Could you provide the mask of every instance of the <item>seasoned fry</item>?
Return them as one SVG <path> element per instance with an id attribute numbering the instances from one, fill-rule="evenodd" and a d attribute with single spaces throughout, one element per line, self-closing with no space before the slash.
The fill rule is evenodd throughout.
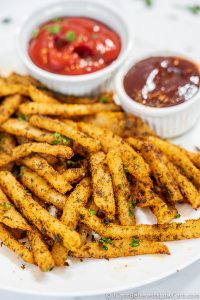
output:
<path id="1" fill-rule="evenodd" d="M 38 155 L 31 155 L 21 160 L 22 164 L 28 167 L 32 170 L 36 172 L 39 176 L 43 177 L 47 182 L 59 192 L 62 194 L 64 194 L 68 191 L 72 189 L 72 187 L 66 180 L 64 175 L 59 174 L 51 165 L 50 166 L 46 160 Z"/>
<path id="2" fill-rule="evenodd" d="M 66 180 L 68 182 L 71 184 L 72 184 L 79 181 L 84 177 L 86 176 L 87 172 L 88 172 L 86 167 L 82 166 L 84 167 L 77 168 L 74 168 L 68 169 L 62 173 L 62 175 Z"/>
<path id="3" fill-rule="evenodd" d="M 11 234 L 5 227 L 4 225 L 0 223 L 0 239 L 5 246 L 6 246 L 13 251 L 18 255 L 25 261 L 29 263 L 33 264 L 34 262 L 33 256 L 31 251 L 29 250 L 23 245 L 14 238 Z"/>
<path id="4" fill-rule="evenodd" d="M 110 146 L 114 147 L 119 148 L 122 154 L 122 159 L 125 166 L 128 170 L 128 172 L 138 180 L 150 185 L 151 185 L 151 181 L 149 175 L 149 168 L 147 164 L 145 163 L 143 159 L 134 149 L 126 143 L 124 142 L 122 138 L 118 136 L 113 134 L 110 130 L 104 128 L 104 129 L 93 125 L 82 122 L 79 122 L 78 125 L 79 129 L 90 136 L 99 140 L 102 146 L 103 150 L 107 153 Z"/>
<path id="5" fill-rule="evenodd" d="M 111 220 L 115 218 L 115 202 L 112 184 L 112 180 L 110 175 L 108 169 L 106 162 L 106 155 L 102 152 L 95 152 L 97 153 L 92 153 L 90 156 L 90 161 L 92 177 L 93 192 L 95 204 L 103 211 L 106 213 L 107 217 L 111 219 Z"/>
<path id="6" fill-rule="evenodd" d="M 190 180 L 198 187 L 200 186 L 200 170 L 197 169 L 190 160 L 187 155 L 176 146 L 172 144 L 155 137 L 149 137 L 148 139 L 160 149 L 174 164 L 178 166 L 181 170 L 188 178 Z"/>
<path id="7" fill-rule="evenodd" d="M 31 103 L 25 103 L 20 106 L 20 112 L 24 114 L 30 115 L 37 114 L 53 116 L 59 116 L 65 118 L 73 116 L 78 116 L 89 115 L 94 114 L 101 111 L 120 111 L 120 107 L 117 105 L 113 103 L 104 104 L 100 103 L 88 104 L 65 104 L 43 103 L 34 103 L 29 102 Z"/>
<path id="8" fill-rule="evenodd" d="M 53 104 L 57 104 L 60 102 L 55 99 L 49 96 L 43 91 L 38 89 L 32 85 L 31 84 L 28 88 L 28 92 L 30 97 L 32 100 L 33 101 L 37 103 L 42 103 Z"/>
<path id="9" fill-rule="evenodd" d="M 100 144 L 98 140 L 94 140 L 94 139 L 86 135 L 80 131 L 73 128 L 73 126 L 68 125 L 65 123 L 45 117 L 39 116 L 32 116 L 30 120 L 31 124 L 38 127 L 62 134 L 67 136 L 73 140 L 76 140 L 80 145 L 84 147 L 90 152 L 94 152 L 100 150 Z"/>
<path id="10" fill-rule="evenodd" d="M 184 223 L 180 223 L 160 224 L 149 225 L 143 224 L 131 226 L 123 226 L 111 223 L 105 226 L 98 217 L 94 215 L 90 215 L 88 211 L 84 207 L 80 207 L 79 210 L 81 221 L 87 226 L 102 236 L 107 237 L 114 239 L 120 239 L 133 237 L 138 238 L 141 240 L 156 241 L 165 241 L 182 240 L 187 239 L 196 238 L 200 237 L 200 219 L 194 220 L 189 220 Z"/>
<path id="11" fill-rule="evenodd" d="M 22 183 L 26 187 L 34 194 L 40 199 L 48 203 L 53 205 L 60 210 L 63 210 L 64 206 L 66 202 L 67 198 L 66 196 L 59 193 L 51 187 L 49 185 L 45 180 L 36 174 L 36 173 L 25 167 L 23 169 L 19 178 Z"/>
<path id="12" fill-rule="evenodd" d="M 1 189 L 0 190 L 0 222 L 12 228 L 24 230 L 26 231 L 31 229 L 27 222 L 14 207 L 13 205 L 8 199 Z"/>
<path id="13" fill-rule="evenodd" d="M 97 242 L 93 242 L 87 243 L 84 245 L 79 249 L 72 253 L 72 257 L 73 256 L 80 258 L 94 258 L 98 259 L 103 258 L 110 258 L 130 256 L 149 254 L 170 254 L 170 253 L 166 245 L 163 244 L 158 242 L 154 242 L 144 241 L 138 242 L 138 246 L 132 246 L 130 245 L 134 245 L 134 241 L 137 241 L 137 239 L 133 239 L 129 238 L 130 239 L 124 239 L 111 241 L 111 244 L 108 245 L 106 250 L 103 248 L 101 244 Z"/>
<path id="14" fill-rule="evenodd" d="M 26 86 L 19 84 L 15 83 L 17 84 L 9 84 L 1 82 L 0 87 L 0 97 L 9 96 L 11 95 L 18 94 L 22 95 L 27 96 L 29 95 L 27 86 Z"/>
<path id="15" fill-rule="evenodd" d="M 58 156 L 62 156 L 69 159 L 73 156 L 73 152 L 71 148 L 63 145 L 50 145 L 46 143 L 36 143 L 32 142 L 34 143 L 28 143 L 20 145 L 14 148 L 13 149 L 10 155 L 9 155 L 5 153 L 0 153 L 0 166 L 3 166 L 11 162 L 27 156 L 33 152 L 40 153 L 48 154 Z"/>
<path id="16" fill-rule="evenodd" d="M 7 133 L 0 133 L 0 152 L 7 152 L 5 153 L 9 154 L 11 153 L 13 148 L 16 146 L 16 142 L 15 138 L 11 135 Z M 5 165 L 2 167 L 0 167 L 0 170 L 6 170 L 11 171 L 13 167 L 14 164 L 12 163 L 8 163 L 10 164 Z"/>
<path id="17" fill-rule="evenodd" d="M 197 168 L 200 169 L 200 155 L 199 153 L 195 153 L 187 151 L 186 152 L 186 153 L 189 157 L 190 159 Z"/>
<path id="18" fill-rule="evenodd" d="M 7 77 L 6 81 L 7 83 L 16 84 L 16 83 L 19 84 L 29 86 L 29 85 L 33 85 L 40 88 L 44 88 L 44 86 L 43 84 L 32 77 L 28 75 L 24 75 L 18 74 L 14 72 L 13 72 Z"/>
<path id="19" fill-rule="evenodd" d="M 29 242 L 32 250 L 35 263 L 39 266 L 40 270 L 44 272 L 48 272 L 48 271 L 52 270 L 55 264 L 52 256 L 47 246 L 44 242 L 40 233 L 35 228 L 33 229 L 27 233 Z"/>
<path id="20" fill-rule="evenodd" d="M 120 151 L 115 148 L 112 148 L 108 151 L 107 156 L 107 162 L 112 178 L 112 180 L 114 191 L 115 196 L 117 204 L 117 210 L 118 218 L 120 222 L 121 225 L 135 225 L 134 208 L 136 203 L 134 202 L 133 201 L 131 193 L 130 186 L 125 174 L 123 167 L 123 162 L 122 160 Z"/>
<path id="21" fill-rule="evenodd" d="M 0 106 L 0 124 L 1 124 L 7 120 L 17 109 L 19 106 L 21 102 L 22 98 L 20 95 L 13 95 L 15 96 L 10 96 L 4 99 Z"/>
<path id="22" fill-rule="evenodd" d="M 43 208 L 35 201 L 32 198 L 24 189 L 22 185 L 13 177 L 11 173 L 4 171 L 0 172 L 0 185 L 5 193 L 10 197 L 16 206 L 28 220 L 34 224 L 40 231 L 45 231 L 47 235 L 55 240 L 63 241 L 64 246 L 71 250 L 75 250 L 80 244 L 80 238 L 78 233 L 69 229 L 57 219 L 53 217 Z"/>

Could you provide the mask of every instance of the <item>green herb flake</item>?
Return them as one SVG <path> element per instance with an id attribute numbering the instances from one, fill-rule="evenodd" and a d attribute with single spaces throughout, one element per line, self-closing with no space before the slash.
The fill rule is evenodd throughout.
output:
<path id="1" fill-rule="evenodd" d="M 20 121 L 24 121 L 22 120 L 28 121 L 29 119 L 30 118 L 26 115 L 23 114 L 19 116 L 18 119 Z"/>
<path id="2" fill-rule="evenodd" d="M 6 209 L 10 209 L 11 208 L 11 204 L 9 203 L 4 202 L 3 205 Z"/>
<path id="3" fill-rule="evenodd" d="M 50 270 L 51 269 L 47 268 L 43 271 L 45 272 L 49 272 Z"/>
<path id="4" fill-rule="evenodd" d="M 133 238 L 130 244 L 128 244 L 132 247 L 138 247 L 140 243 L 139 239 Z"/>
<path id="5" fill-rule="evenodd" d="M 95 215 L 96 213 L 97 212 L 93 209 L 92 208 L 88 209 L 88 210 L 90 214 L 91 215 Z"/>
<path id="6" fill-rule="evenodd" d="M 66 34 L 66 40 L 69 42 L 73 42 L 76 38 L 76 33 L 73 31 L 68 31 Z"/>
<path id="7" fill-rule="evenodd" d="M 102 244 L 102 246 L 104 250 L 108 250 L 108 246 L 106 245 L 111 244 L 112 244 L 112 239 L 108 238 L 103 238 L 105 237 L 101 238 L 100 238 L 98 242 L 101 244 Z"/>
<path id="8" fill-rule="evenodd" d="M 104 103 L 108 103 L 108 98 L 106 97 L 101 97 L 99 100 L 99 102 Z"/>
<path id="9" fill-rule="evenodd" d="M 128 169 L 125 165 L 123 168 L 123 169 L 126 175 L 128 173 Z"/>
<path id="10" fill-rule="evenodd" d="M 20 166 L 20 171 L 17 177 L 19 177 L 23 176 L 23 168 L 24 170 L 25 166 Z"/>
<path id="11" fill-rule="evenodd" d="M 200 13 L 200 5 L 194 5 L 192 6 L 188 6 L 187 8 L 191 13 L 196 15 Z"/>
<path id="12" fill-rule="evenodd" d="M 134 212 L 133 209 L 130 208 L 129 211 L 129 216 L 132 217 L 134 216 Z"/>
<path id="13" fill-rule="evenodd" d="M 177 213 L 175 217 L 176 219 L 181 217 L 181 214 Z"/>
<path id="14" fill-rule="evenodd" d="M 137 203 L 136 200 L 132 199 L 131 204 L 134 208 L 135 207 Z"/>
<path id="15" fill-rule="evenodd" d="M 61 29 L 60 25 L 56 25 L 52 26 L 47 26 L 46 28 L 49 33 L 55 34 L 59 33 Z"/>
<path id="16" fill-rule="evenodd" d="M 32 32 L 32 38 L 37 38 L 37 37 L 39 33 L 39 29 L 34 29 Z"/>
<path id="17" fill-rule="evenodd" d="M 153 4 L 153 0 L 144 0 L 144 2 L 147 7 L 151 7 Z"/>
<path id="18" fill-rule="evenodd" d="M 65 145 L 70 143 L 70 139 L 69 138 L 65 136 L 60 134 L 61 133 L 54 133 L 53 135 L 56 139 L 51 142 L 54 144 L 65 144 Z"/>
<path id="19" fill-rule="evenodd" d="M 108 246 L 104 245 L 103 244 L 103 249 L 106 250 L 108 250 Z"/>

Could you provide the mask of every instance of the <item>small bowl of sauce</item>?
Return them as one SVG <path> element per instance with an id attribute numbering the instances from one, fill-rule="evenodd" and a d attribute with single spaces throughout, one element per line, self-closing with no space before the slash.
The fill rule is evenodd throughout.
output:
<path id="1" fill-rule="evenodd" d="M 198 64 L 191 60 L 182 56 L 169 54 L 171 55 L 155 55 L 144 58 L 140 60 L 136 60 L 132 61 L 122 68 L 117 75 L 115 81 L 117 96 L 123 108 L 128 111 L 143 117 L 156 132 L 161 136 L 165 138 L 171 138 L 182 134 L 191 128 L 196 122 L 200 114 L 200 69 Z"/>

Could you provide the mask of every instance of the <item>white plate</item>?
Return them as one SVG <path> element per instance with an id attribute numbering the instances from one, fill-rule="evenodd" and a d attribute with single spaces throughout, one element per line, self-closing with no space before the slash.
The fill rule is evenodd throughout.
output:
<path id="1" fill-rule="evenodd" d="M 94 295 L 115 292 L 140 286 L 158 280 L 176 272 L 189 265 L 200 258 L 200 239 L 167 243 L 171 252 L 171 256 L 161 255 L 152 255 L 108 260 L 85 260 L 83 262 L 71 260 L 69 268 L 56 269 L 49 273 L 42 274 L 37 268 L 26 264 L 26 270 L 20 268 L 23 262 L 16 258 L 16 255 L 12 253 L 3 246 L 0 250 L 0 290 L 6 290 L 36 295 L 59 296 L 79 296 Z M 140 1 L 128 0 L 118 0 L 118 5 L 120 10 L 125 10 L 126 16 L 134 30 L 137 28 L 136 45 L 135 51 L 136 55 L 143 53 L 146 54 L 153 51 L 168 50 L 183 52 L 183 54 L 189 54 L 200 61 L 200 51 L 199 44 L 196 43 L 197 31 L 200 25 L 200 18 L 191 15 L 183 8 L 190 2 L 187 0 L 170 0 L 161 2 L 154 0 L 156 6 L 148 11 Z M 5 73 L 10 70 L 23 71 L 23 68 L 16 56 L 13 37 L 14 33 L 14 26 L 19 19 L 41 5 L 41 0 L 28 1 L 23 0 L 4 1 L 2 9 L 0 11 L 0 19 L 7 17 L 12 17 L 13 23 L 6 25 L 0 25 L 0 38 L 2 47 L 0 47 L 0 72 Z M 183 137 L 179 138 L 175 142 L 191 149 L 196 145 L 200 145 L 200 140 L 199 136 L 200 128 L 200 123 L 195 128 Z M 181 220 L 200 217 L 200 211 L 194 211 L 189 206 L 185 205 L 180 207 L 180 212 L 182 216 Z M 152 215 L 138 212 L 140 219 L 145 223 L 154 221 Z M 48 0 L 43 0 L 42 5 L 48 2 Z M 172 33 L 175 27 L 175 34 Z"/>

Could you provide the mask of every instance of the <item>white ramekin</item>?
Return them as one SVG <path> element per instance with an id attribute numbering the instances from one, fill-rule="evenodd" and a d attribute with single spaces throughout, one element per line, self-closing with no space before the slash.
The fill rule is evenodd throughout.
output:
<path id="1" fill-rule="evenodd" d="M 164 138 L 173 138 L 179 136 L 183 134 L 194 126 L 198 119 L 200 115 L 200 89 L 198 92 L 193 98 L 183 103 L 174 106 L 161 108 L 156 108 L 147 106 L 139 103 L 130 98 L 125 91 L 123 81 L 124 81 L 124 77 L 130 68 L 136 63 L 145 58 L 155 56 L 176 56 L 184 58 L 189 60 L 193 62 L 198 66 L 199 65 L 190 58 L 184 56 L 176 53 L 156 53 L 141 57 L 133 58 L 126 63 L 118 72 L 115 77 L 114 84 L 116 95 L 115 93 L 115 98 L 116 102 L 122 106 L 125 111 L 141 117 L 145 121 L 146 121 L 153 130 L 160 136 Z"/>
<path id="2" fill-rule="evenodd" d="M 85 1 L 73 0 L 55 3 L 40 9 L 41 10 L 36 11 L 18 26 L 16 36 L 17 51 L 22 61 L 25 65 L 30 75 L 31 75 L 45 84 L 45 85 L 54 90 L 65 94 L 82 95 L 90 95 L 105 90 L 106 86 L 110 83 L 112 77 L 118 68 L 123 62 L 127 56 L 131 48 L 131 39 L 128 27 L 124 18 L 113 9 L 110 6 L 88 0 Z M 31 60 L 28 54 L 28 43 L 30 39 L 32 31 L 42 23 L 56 17 L 60 17 L 62 16 L 83 16 L 96 19 L 106 24 L 119 34 L 122 42 L 122 49 L 117 59 L 113 63 L 101 70 L 96 72 L 84 75 L 76 75 L 72 76 L 64 75 L 60 75 L 48 72 L 36 66 Z"/>

